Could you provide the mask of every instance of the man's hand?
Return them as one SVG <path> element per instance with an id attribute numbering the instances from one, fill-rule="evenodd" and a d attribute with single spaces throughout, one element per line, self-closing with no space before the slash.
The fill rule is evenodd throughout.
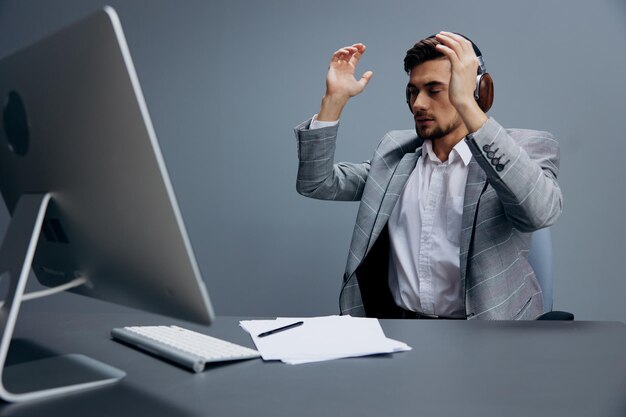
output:
<path id="1" fill-rule="evenodd" d="M 320 121 L 333 121 L 338 120 L 343 109 L 348 100 L 362 92 L 373 75 L 372 71 L 366 71 L 358 81 L 354 76 L 357 64 L 361 56 L 365 52 L 366 46 L 360 43 L 337 50 L 333 55 L 330 62 L 326 80 L 326 93 L 323 99 L 320 111 L 317 118 Z"/>
<path id="2" fill-rule="evenodd" d="M 436 39 L 441 43 L 435 47 L 446 56 L 451 61 L 451 77 L 449 87 L 449 98 L 451 103 L 459 113 L 470 133 L 475 132 L 487 121 L 487 117 L 478 105 L 474 97 L 474 93 L 476 86 L 476 81 L 478 66 L 478 60 L 472 46 L 470 41 L 459 35 L 449 32 L 443 31 L 436 35 Z"/>

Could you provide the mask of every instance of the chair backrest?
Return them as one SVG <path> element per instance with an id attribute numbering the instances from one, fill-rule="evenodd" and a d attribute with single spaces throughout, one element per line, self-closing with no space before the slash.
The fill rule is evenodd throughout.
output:
<path id="1" fill-rule="evenodd" d="M 552 253 L 552 242 L 550 228 L 544 228 L 533 233 L 532 236 L 528 259 L 534 271 L 537 278 L 543 294 L 544 313 L 552 311 L 553 303 L 553 276 Z"/>

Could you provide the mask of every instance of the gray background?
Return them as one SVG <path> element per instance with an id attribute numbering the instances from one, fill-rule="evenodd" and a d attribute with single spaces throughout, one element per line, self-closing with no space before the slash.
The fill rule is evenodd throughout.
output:
<path id="1" fill-rule="evenodd" d="M 350 103 L 343 116 L 337 160 L 366 160 L 386 130 L 412 128 L 412 120 L 403 99 L 406 76 L 401 68 L 405 51 L 417 40 L 443 29 L 464 33 L 480 45 L 495 83 L 496 99 L 491 115 L 505 126 L 549 130 L 561 141 L 561 184 L 565 198 L 565 212 L 553 230 L 555 261 L 555 308 L 574 311 L 579 319 L 626 320 L 624 253 L 626 198 L 624 121 L 626 105 L 626 4 L 625 0 L 560 1 L 528 0 L 523 2 L 483 1 L 285 1 L 272 0 L 194 1 L 137 0 L 107 2 L 118 11 L 196 255 L 218 314 L 267 316 L 332 314 L 338 311 L 337 296 L 358 203 L 333 203 L 307 199 L 295 193 L 296 147 L 291 127 L 318 111 L 328 59 L 336 48 L 359 41 L 369 46 L 358 70 L 374 70 L 374 77 L 365 92 Z M 106 2 L 95 0 L 0 0 L 0 58 L 97 9 Z M 65 294 L 31 303 L 37 310 L 117 310 L 117 306 Z M 0 210 L 0 230 L 3 234 L 9 217 L 3 205 Z"/>

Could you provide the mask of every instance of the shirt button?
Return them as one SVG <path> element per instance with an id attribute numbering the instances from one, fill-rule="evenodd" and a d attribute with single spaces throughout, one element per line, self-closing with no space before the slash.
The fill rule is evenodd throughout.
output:
<path id="1" fill-rule="evenodd" d="M 487 152 L 490 151 L 491 148 L 490 145 L 486 144 L 488 145 L 484 145 L 483 147 L 483 151 Z"/>
<path id="2" fill-rule="evenodd" d="M 499 157 L 491 159 L 491 164 L 495 166 L 495 165 L 499 164 L 500 158 L 501 157 Z"/>
<path id="3" fill-rule="evenodd" d="M 495 168 L 496 170 L 496 171 L 500 172 L 504 169 L 504 165 L 502 164 L 497 164 Z"/>
<path id="4" fill-rule="evenodd" d="M 487 150 L 486 155 L 489 158 L 493 158 L 495 156 L 495 152 L 493 151 L 488 151 Z"/>

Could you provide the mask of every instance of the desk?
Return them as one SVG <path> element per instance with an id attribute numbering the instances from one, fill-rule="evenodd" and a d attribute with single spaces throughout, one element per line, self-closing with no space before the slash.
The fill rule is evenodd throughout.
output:
<path id="1" fill-rule="evenodd" d="M 386 336 L 404 341 L 413 347 L 413 351 L 373 357 L 349 359 L 293 366 L 258 359 L 214 366 L 199 375 L 191 373 L 111 340 L 108 335 L 111 328 L 129 325 L 176 324 L 252 347 L 251 338 L 237 326 L 239 318 L 221 317 L 208 329 L 145 313 L 118 313 L 84 314 L 23 312 L 18 323 L 14 355 L 22 351 L 21 345 L 36 344 L 60 353 L 81 352 L 126 371 L 128 376 L 116 385 L 62 398 L 27 404 L 0 404 L 0 416 L 151 416 L 214 416 L 225 417 L 264 416 L 315 417 L 338 416 L 380 417 L 393 416 L 515 417 L 542 416 L 595 416 L 626 416 L 626 324 L 615 322 L 509 322 L 381 320 Z"/>

